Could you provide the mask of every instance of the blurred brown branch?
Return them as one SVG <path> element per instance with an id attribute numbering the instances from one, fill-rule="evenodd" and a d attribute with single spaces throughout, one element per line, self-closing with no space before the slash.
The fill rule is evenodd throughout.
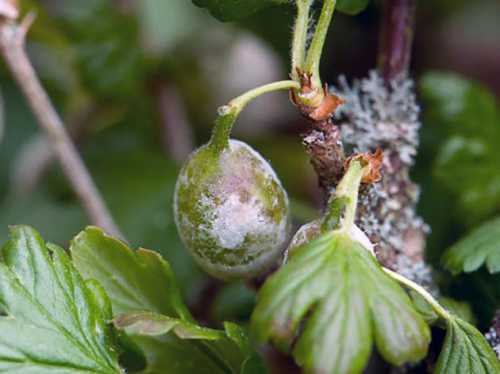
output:
<path id="1" fill-rule="evenodd" d="M 102 198 L 68 134 L 61 119 L 55 110 L 47 94 L 43 88 L 31 63 L 25 51 L 25 38 L 31 24 L 34 20 L 33 14 L 29 14 L 19 25 L 15 20 L 3 16 L 0 20 L 0 52 L 13 76 L 26 98 L 40 126 L 44 131 L 56 153 L 65 174 L 92 223 L 102 228 L 111 235 L 123 238 L 122 234 L 113 220 Z M 0 0 L 1 5 L 5 0 Z"/>
<path id="2" fill-rule="evenodd" d="M 176 88 L 172 84 L 168 84 L 164 82 L 160 82 L 156 88 L 157 105 L 160 117 L 161 125 L 162 143 L 168 155 L 180 164 L 182 164 L 194 148 L 192 132 L 182 100 Z"/>
<path id="3" fill-rule="evenodd" d="M 405 76 L 409 70 L 414 33 L 414 29 L 416 5 L 416 0 L 386 0 L 381 21 L 380 46 L 379 45 L 378 67 L 381 74 L 385 81 L 389 82 L 401 76 Z"/>

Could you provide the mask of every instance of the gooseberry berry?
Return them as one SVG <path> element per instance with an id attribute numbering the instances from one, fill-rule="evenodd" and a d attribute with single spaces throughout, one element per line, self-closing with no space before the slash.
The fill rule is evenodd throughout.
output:
<path id="1" fill-rule="evenodd" d="M 287 195 L 274 171 L 266 160 L 246 143 L 230 139 L 224 149 L 215 149 L 210 143 L 196 150 L 190 157 L 182 169 L 178 178 L 174 198 L 175 219 L 179 233 L 186 247 L 199 265 L 207 272 L 213 276 L 221 279 L 248 278 L 263 272 L 279 258 L 286 240 L 289 228 L 289 204 Z"/>

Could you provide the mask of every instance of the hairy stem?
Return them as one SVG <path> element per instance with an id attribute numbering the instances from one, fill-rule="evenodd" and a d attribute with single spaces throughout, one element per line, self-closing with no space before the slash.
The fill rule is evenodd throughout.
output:
<path id="1" fill-rule="evenodd" d="M 253 89 L 235 98 L 226 105 L 219 108 L 219 116 L 216 121 L 210 142 L 210 145 L 217 155 L 229 145 L 229 136 L 233 125 L 241 111 L 245 108 L 246 105 L 256 98 L 264 94 L 279 90 L 295 89 L 299 89 L 301 85 L 297 82 L 292 80 L 285 80 L 264 85 Z"/>
<path id="2" fill-rule="evenodd" d="M 319 72 L 320 62 L 324 45 L 331 21 L 336 4 L 336 0 L 324 0 L 320 16 L 309 50 L 308 49 L 305 65 L 305 70 L 310 73 L 312 73 L 312 78 L 313 86 L 317 88 L 321 88 L 321 81 Z"/>
<path id="3" fill-rule="evenodd" d="M 309 16 L 310 10 L 313 0 L 296 0 L 297 11 L 297 15 L 294 28 L 292 44 L 291 55 L 292 68 L 291 75 L 293 79 L 298 81 L 299 78 L 297 72 L 297 68 L 302 69 L 305 61 L 305 57 L 309 22 Z"/>
<path id="4" fill-rule="evenodd" d="M 384 272 L 392 278 L 407 287 L 413 290 L 423 297 L 426 301 L 433 309 L 439 316 L 446 320 L 450 320 L 452 317 L 450 313 L 443 307 L 439 303 L 427 290 L 418 284 L 395 272 L 387 268 L 383 268 Z"/>
<path id="5" fill-rule="evenodd" d="M 60 117 L 55 110 L 47 94 L 43 88 L 31 63 L 25 51 L 25 36 L 34 17 L 29 15 L 20 25 L 13 21 L 3 20 L 0 24 L 0 52 L 13 76 L 26 98 L 40 126 L 47 136 L 61 164 L 64 173 L 70 183 L 88 216 L 92 223 L 102 228 L 111 235 L 123 238 L 123 236 L 114 222 L 101 196 L 70 138 Z"/>
<path id="6" fill-rule="evenodd" d="M 384 79 L 387 83 L 399 77 L 406 75 L 409 69 L 414 32 L 414 26 L 416 6 L 416 0 L 385 0 L 381 26 L 378 67 Z"/>

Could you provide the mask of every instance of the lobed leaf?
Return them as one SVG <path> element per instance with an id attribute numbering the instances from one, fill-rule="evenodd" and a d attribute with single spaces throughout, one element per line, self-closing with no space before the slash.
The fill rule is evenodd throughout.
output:
<path id="1" fill-rule="evenodd" d="M 444 253 L 442 260 L 444 266 L 454 274 L 458 274 L 462 272 L 470 273 L 478 270 L 481 266 L 485 265 L 491 274 L 500 272 L 500 217 L 498 217 L 481 225 L 451 247 Z"/>
<path id="2" fill-rule="evenodd" d="M 114 321 L 115 326 L 128 332 L 133 343 L 137 345 L 146 357 L 147 365 L 141 374 L 162 374 L 175 368 L 175 374 L 192 373 L 195 367 L 198 374 L 213 374 L 242 373 L 249 362 L 260 362 L 248 349 L 249 345 L 244 349 L 231 337 L 236 335 L 237 327 L 231 324 L 233 333 L 231 336 L 220 331 L 198 327 L 181 298 L 180 293 L 170 266 L 158 253 L 142 249 L 135 251 L 122 242 L 107 235 L 97 227 L 88 227 L 74 238 L 71 244 L 71 252 L 74 263 L 85 278 L 98 280 L 109 294 L 114 310 L 120 314 Z"/>
<path id="3" fill-rule="evenodd" d="M 6 373 L 97 373 L 104 374 L 123 373 L 118 364 L 117 351 L 107 322 L 111 317 L 111 306 L 103 289 L 96 282 L 85 282 L 73 266 L 64 250 L 54 245 L 46 244 L 35 230 L 26 226 L 16 226 L 11 228 L 11 238 L 2 249 L 3 261 L 0 265 L 0 307 L 3 314 L 0 320 L 0 371 Z"/>
<path id="4" fill-rule="evenodd" d="M 73 262 L 84 278 L 98 280 L 106 290 L 112 302 L 114 313 L 119 314 L 135 311 L 146 310 L 186 320 L 193 320 L 183 301 L 170 265 L 157 253 L 146 249 L 132 250 L 124 243 L 105 234 L 99 227 L 88 227 L 76 236 L 71 243 L 70 250 Z"/>
<path id="5" fill-rule="evenodd" d="M 454 374 L 459 373 L 482 374 L 495 374 L 500 372 L 500 363 L 492 349 L 482 334 L 470 324 L 458 318 L 451 318 L 448 322 L 446 338 L 435 369 L 435 374 Z"/>
<path id="6" fill-rule="evenodd" d="M 370 252 L 344 234 L 333 232 L 321 236 L 294 251 L 288 263 L 269 279 L 258 294 L 257 306 L 252 317 L 252 331 L 260 341 L 273 340 L 288 349 L 292 341 L 298 338 L 293 354 L 298 363 L 304 367 L 306 371 L 318 373 L 360 373 L 365 367 L 374 343 L 381 354 L 388 362 L 396 365 L 420 360 L 426 354 L 430 338 L 429 328 L 414 308 L 409 298 L 399 285 L 386 275 Z"/>
<path id="7" fill-rule="evenodd" d="M 200 347 L 211 352 L 221 359 L 220 364 L 227 372 L 236 373 L 265 373 L 266 371 L 259 358 L 251 346 L 247 335 L 243 328 L 233 323 L 224 323 L 225 331 L 216 330 L 199 326 L 193 323 L 150 312 L 140 312 L 136 313 L 130 313 L 119 316 L 113 321 L 115 327 L 128 333 L 133 335 L 152 336 L 158 336 L 165 335 L 172 332 L 181 339 L 200 340 Z M 241 363 L 233 367 L 231 361 L 227 361 L 223 358 L 230 355 L 222 356 L 219 354 L 223 351 L 228 352 L 232 351 L 232 356 L 240 357 Z M 205 344 L 208 340 L 211 344 Z"/>

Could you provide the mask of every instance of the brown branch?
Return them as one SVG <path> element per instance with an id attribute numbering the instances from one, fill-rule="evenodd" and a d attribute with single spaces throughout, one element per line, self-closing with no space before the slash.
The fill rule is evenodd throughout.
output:
<path id="1" fill-rule="evenodd" d="M 56 153 L 50 146 L 50 142 L 43 133 L 35 138 L 22 149 L 19 156 L 11 177 L 10 190 L 16 194 L 29 194 L 36 189 L 38 185 L 48 171 L 50 167 L 56 160 Z M 92 118 L 97 112 L 97 106 L 93 103 L 89 103 L 75 113 L 70 114 L 66 120 L 68 134 L 77 148 L 79 148 L 80 143 L 85 136 L 88 130 L 88 125 L 92 124 Z"/>
<path id="2" fill-rule="evenodd" d="M 111 235 L 124 238 L 112 218 L 102 198 L 68 134 L 61 119 L 55 110 L 47 94 L 43 88 L 31 63 L 25 51 L 25 38 L 30 26 L 34 19 L 34 15 L 30 14 L 19 24 L 13 20 L 4 18 L 0 19 L 0 51 L 8 67 L 27 100 L 40 126 L 44 131 L 50 142 L 61 164 L 64 173 L 92 223 L 102 228 Z"/>
<path id="3" fill-rule="evenodd" d="M 374 242 L 379 242 L 379 259 L 386 266 L 392 268 L 400 273 L 404 270 L 408 272 L 407 276 L 413 273 L 412 279 L 437 292 L 429 272 L 429 277 L 423 275 L 428 269 L 424 267 L 424 253 L 426 241 L 426 229 L 423 223 L 417 227 L 405 223 L 405 217 L 404 212 L 414 212 L 417 201 L 415 194 L 417 187 L 409 178 L 411 165 L 403 162 L 399 153 L 397 142 L 393 142 L 386 145 L 388 150 L 383 169 L 385 177 L 380 190 L 385 191 L 386 199 L 382 199 L 376 204 L 375 199 L 366 197 L 367 207 L 376 213 L 381 222 L 385 221 L 384 217 L 391 217 L 403 227 L 407 228 L 403 230 L 393 226 L 392 238 L 400 236 L 402 245 L 395 247 L 382 237 L 374 238 Z M 414 36 L 415 19 L 417 0 L 385 0 L 384 8 L 381 20 L 381 26 L 378 68 L 387 88 L 394 91 L 407 77 L 410 64 L 412 47 Z M 398 203 L 397 209 L 388 208 L 386 202 L 389 199 Z M 417 278 L 417 270 L 423 276 Z M 398 127 L 402 124 L 394 122 Z"/>
<path id="4" fill-rule="evenodd" d="M 410 62 L 413 39 L 416 4 L 416 0 L 385 0 L 381 26 L 378 65 L 379 71 L 386 82 L 389 82 L 408 73 Z"/>
<path id="5" fill-rule="evenodd" d="M 324 201 L 326 204 L 331 188 L 335 186 L 342 176 L 345 157 L 340 131 L 329 117 L 327 120 L 315 121 L 310 120 L 310 127 L 306 133 L 302 134 L 302 141 L 305 147 L 307 153 L 311 159 L 310 161 L 318 177 L 319 186 L 324 190 Z"/>
<path id="6" fill-rule="evenodd" d="M 301 115 L 308 120 L 309 124 L 307 131 L 301 135 L 303 143 L 307 152 L 311 159 L 311 163 L 314 168 L 317 175 L 319 184 L 324 192 L 324 202 L 326 203 L 331 188 L 334 187 L 342 175 L 345 156 L 340 132 L 337 126 L 332 122 L 332 116 L 336 109 L 345 102 L 343 99 L 329 92 L 327 84 L 319 91 L 313 88 L 312 79 L 312 75 L 297 68 L 297 74 L 300 80 L 301 87 L 299 91 L 290 90 L 290 99 L 297 107 Z"/>
<path id="7" fill-rule="evenodd" d="M 176 161 L 180 164 L 184 161 L 194 148 L 193 139 L 191 131 L 191 127 L 188 120 L 182 100 L 175 87 L 164 82 L 160 82 L 157 86 L 155 90 L 157 105 L 160 117 L 161 125 L 162 143 L 166 152 Z"/>

